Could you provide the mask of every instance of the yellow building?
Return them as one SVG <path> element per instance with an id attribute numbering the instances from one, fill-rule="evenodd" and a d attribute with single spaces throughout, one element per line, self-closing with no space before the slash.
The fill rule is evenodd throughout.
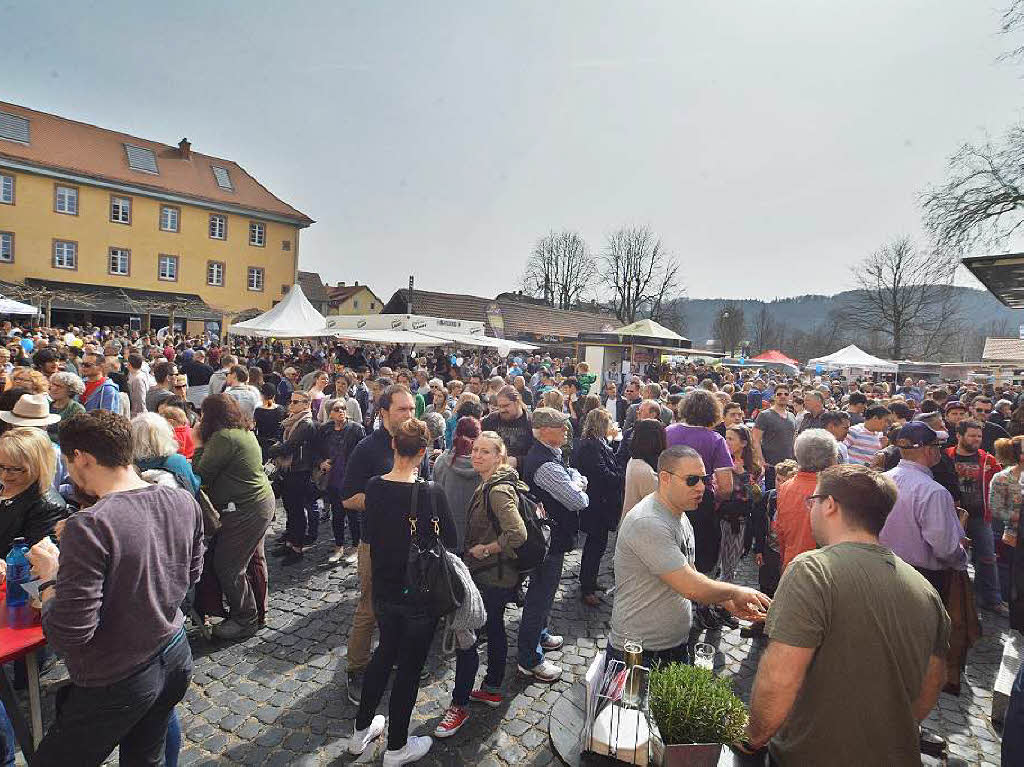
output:
<path id="1" fill-rule="evenodd" d="M 85 322 L 159 327 L 172 312 L 179 321 L 187 319 L 190 332 L 220 323 L 224 316 L 247 309 L 269 310 L 296 280 L 300 231 L 314 221 L 276 197 L 234 162 L 193 152 L 186 138 L 174 147 L 0 102 L 0 281 L 14 294 L 44 296 L 52 306 L 54 323 Z"/>
<path id="2" fill-rule="evenodd" d="M 367 287 L 356 282 L 352 285 L 348 285 L 344 282 L 340 282 L 336 287 L 327 287 L 327 315 L 360 315 L 381 313 L 384 303 Z"/>

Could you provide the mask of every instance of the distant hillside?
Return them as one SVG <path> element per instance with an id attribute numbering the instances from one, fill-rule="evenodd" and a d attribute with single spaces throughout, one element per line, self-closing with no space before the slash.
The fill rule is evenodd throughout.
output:
<path id="1" fill-rule="evenodd" d="M 809 295 L 775 300 L 767 302 L 758 300 L 734 300 L 730 302 L 743 308 L 748 331 L 746 337 L 752 339 L 752 325 L 762 306 L 767 306 L 774 322 L 785 326 L 789 332 L 784 335 L 783 351 L 792 354 L 807 353 L 806 343 L 801 343 L 800 334 L 810 334 L 815 328 L 828 323 L 830 312 L 837 310 L 841 313 L 848 310 L 858 291 L 846 291 L 833 296 Z M 966 326 L 963 348 L 950 353 L 950 358 L 979 360 L 985 335 L 1017 336 L 1019 324 L 1024 324 L 1024 313 L 1006 308 L 986 291 L 964 287 L 957 287 Z M 714 327 L 715 319 L 729 299 L 684 299 L 680 308 L 684 319 L 684 334 L 692 340 L 695 347 L 704 345 L 707 340 L 715 338 Z M 845 337 L 834 342 L 857 343 L 867 349 L 873 345 L 870 338 Z M 827 353 L 835 349 L 828 349 L 824 351 L 810 350 L 812 354 Z M 799 347 L 787 349 L 786 337 L 792 339 L 789 345 Z"/>

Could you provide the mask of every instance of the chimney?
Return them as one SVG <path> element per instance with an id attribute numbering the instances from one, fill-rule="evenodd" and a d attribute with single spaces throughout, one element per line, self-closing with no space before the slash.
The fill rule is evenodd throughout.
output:
<path id="1" fill-rule="evenodd" d="M 191 145 L 187 138 L 183 138 L 179 143 L 179 149 L 181 157 L 186 160 L 190 159 L 191 155 Z"/>
<path id="2" fill-rule="evenodd" d="M 358 280 L 357 280 L 353 282 L 354 286 L 359 286 L 359 284 Z"/>
<path id="3" fill-rule="evenodd" d="M 338 287 L 346 287 L 346 283 L 345 281 L 341 281 L 338 283 Z"/>

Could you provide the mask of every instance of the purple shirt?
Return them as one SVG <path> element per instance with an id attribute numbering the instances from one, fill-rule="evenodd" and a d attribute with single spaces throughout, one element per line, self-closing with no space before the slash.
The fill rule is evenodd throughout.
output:
<path id="1" fill-rule="evenodd" d="M 705 471 L 712 476 L 715 470 L 725 468 L 732 469 L 733 463 L 726 440 L 718 433 L 711 429 L 676 423 L 669 426 L 666 431 L 666 441 L 668 447 L 679 445 L 691 447 L 699 453 L 704 463 Z"/>
<path id="2" fill-rule="evenodd" d="M 931 470 L 915 462 L 903 459 L 896 467 L 885 473 L 897 485 L 898 497 L 879 536 L 879 542 L 890 549 L 902 559 L 913 566 L 929 570 L 966 570 L 967 556 L 960 542 L 964 534 L 950 493 L 933 479 Z"/>

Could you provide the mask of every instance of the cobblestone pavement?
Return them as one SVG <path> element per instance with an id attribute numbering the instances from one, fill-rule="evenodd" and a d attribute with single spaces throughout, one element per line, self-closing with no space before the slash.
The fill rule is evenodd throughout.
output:
<path id="1" fill-rule="evenodd" d="M 319 765 L 379 763 L 379 752 L 354 759 L 344 749 L 357 710 L 347 701 L 345 683 L 346 644 L 359 590 L 355 566 L 328 567 L 325 560 L 333 549 L 328 525 L 322 525 L 320 540 L 300 565 L 283 569 L 273 557 L 270 566 L 271 601 L 266 627 L 255 637 L 238 644 L 207 643 L 201 637 L 191 637 L 196 666 L 193 684 L 179 710 L 185 740 L 181 765 Z M 578 596 L 579 551 L 569 555 L 552 612 L 551 630 L 566 637 L 563 649 L 546 656 L 564 668 L 562 680 L 550 686 L 532 683 L 515 669 L 515 643 L 521 610 L 511 605 L 506 614 L 510 644 L 510 663 L 505 676 L 506 704 L 494 709 L 473 705 L 471 720 L 453 737 L 436 743 L 421 765 L 494 767 L 506 764 L 538 766 L 561 763 L 551 750 L 547 729 L 547 716 L 558 697 L 583 676 L 592 657 L 604 646 L 610 615 L 610 602 L 597 609 L 584 607 Z M 984 636 L 973 648 L 961 697 L 942 696 L 928 724 L 948 738 L 952 764 L 999 765 L 999 737 L 988 719 L 992 685 L 1001 658 L 1001 636 L 1008 630 L 1005 620 L 983 613 Z M 421 685 L 410 733 L 430 734 L 449 702 L 454 675 L 454 659 L 434 652 L 428 661 L 429 679 Z M 716 667 L 733 679 L 738 692 L 747 700 L 762 645 L 733 630 L 706 638 L 717 646 Z M 741 562 L 740 578 L 756 585 L 755 569 L 750 557 Z M 610 586 L 613 535 L 602 567 L 601 581 Z"/>

